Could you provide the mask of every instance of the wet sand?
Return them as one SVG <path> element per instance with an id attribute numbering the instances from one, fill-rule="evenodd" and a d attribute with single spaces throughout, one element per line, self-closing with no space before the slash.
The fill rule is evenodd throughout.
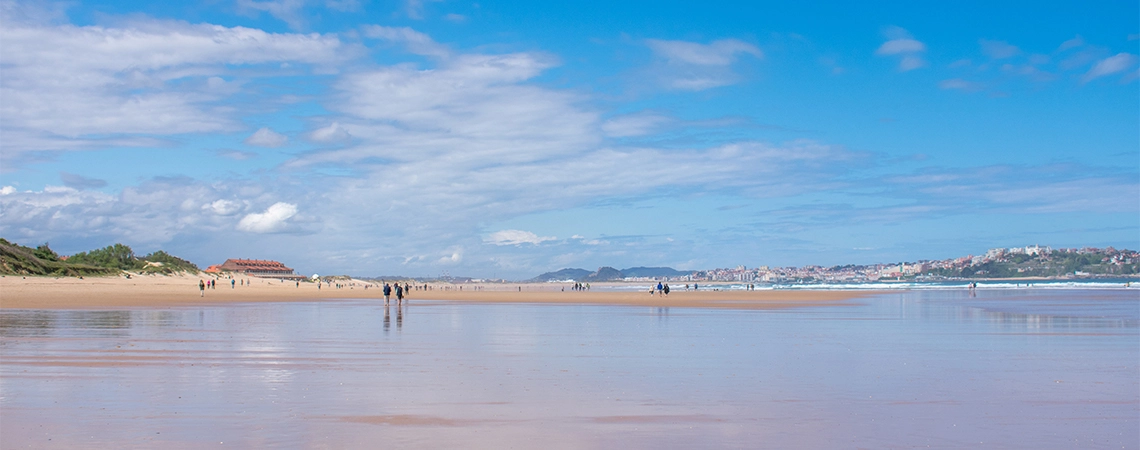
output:
<path id="1" fill-rule="evenodd" d="M 800 308 L 743 310 L 708 308 L 413 300 L 399 307 L 369 298 L 94 309 L 0 309 L 0 448 L 266 448 L 670 448 L 1140 448 L 1139 300 L 1134 291 L 1025 291 L 897 292 L 851 301 Z"/>
<path id="2" fill-rule="evenodd" d="M 367 282 L 356 280 L 339 289 L 326 285 L 319 289 L 314 283 L 282 281 L 274 279 L 243 278 L 251 284 L 231 287 L 228 279 L 218 279 L 216 289 L 206 289 L 204 297 L 198 288 L 199 277 L 184 275 L 180 276 L 157 276 L 65 278 L 8 276 L 0 277 L 0 308 L 25 309 L 90 309 L 136 307 L 166 307 L 238 303 L 289 302 L 340 299 L 382 299 L 382 291 L 377 287 L 364 288 Z M 481 303 L 538 303 L 750 309 L 771 309 L 827 305 L 876 294 L 872 292 L 830 291 L 718 291 L 714 285 L 704 285 L 700 291 L 675 289 L 667 296 L 649 295 L 648 290 L 613 290 L 617 283 L 597 284 L 589 291 L 573 291 L 561 284 L 507 284 L 432 285 L 429 291 L 414 289 L 408 293 L 408 300 L 440 300 Z"/>

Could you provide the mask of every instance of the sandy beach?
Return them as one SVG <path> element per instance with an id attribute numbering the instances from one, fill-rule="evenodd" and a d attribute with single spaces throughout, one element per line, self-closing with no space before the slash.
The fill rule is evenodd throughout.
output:
<path id="1" fill-rule="evenodd" d="M 60 277 L 25 277 L 8 275 L 0 278 L 0 309 L 98 309 L 128 307 L 164 307 L 259 302 L 291 302 L 330 299 L 382 299 L 382 291 L 374 286 L 364 288 L 368 282 L 360 280 L 345 281 L 340 289 L 325 284 L 319 290 L 316 284 L 255 278 L 239 278 L 237 286 L 231 287 L 229 279 L 218 279 L 216 288 L 206 290 L 203 297 L 198 288 L 198 281 L 213 278 L 188 275 L 167 276 L 97 277 L 74 278 Z M 612 290 L 612 284 L 595 284 L 592 291 L 571 291 L 567 285 L 547 283 L 526 284 L 496 284 L 430 285 L 431 290 L 413 289 L 408 294 L 408 300 L 437 300 L 502 303 L 604 304 L 661 307 L 693 307 L 749 309 L 766 309 L 833 304 L 856 298 L 876 294 L 872 292 L 826 291 L 720 291 L 713 285 L 703 285 L 700 291 L 684 290 L 682 285 L 674 285 L 669 296 L 651 295 L 646 291 Z"/>

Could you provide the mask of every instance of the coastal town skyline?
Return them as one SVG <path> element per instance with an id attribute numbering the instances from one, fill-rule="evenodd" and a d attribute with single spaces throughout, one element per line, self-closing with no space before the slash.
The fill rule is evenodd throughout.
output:
<path id="1" fill-rule="evenodd" d="M 1140 248 L 1140 6 L 1133 2 L 1086 3 L 959 2 L 944 8 L 910 2 L 796 4 L 720 2 L 587 2 L 583 3 L 264 0 L 146 3 L 105 0 L 67 2 L 2 0 L 0 85 L 0 236 L 30 246 L 48 242 L 63 255 L 120 242 L 145 254 L 159 249 L 199 262 L 242 256 L 287 261 L 304 271 L 524 279 L 555 267 L 733 267 L 741 263 L 802 267 L 950 258 L 964 251 L 1046 242 L 1056 247 Z"/>
<path id="2" fill-rule="evenodd" d="M 92 274 L 120 269 L 130 273 L 129 267 L 144 275 L 202 272 L 206 275 L 221 276 L 238 273 L 263 278 L 297 280 L 344 278 L 437 281 L 453 283 L 487 282 L 654 281 L 704 281 L 758 283 L 871 283 L 879 281 L 936 281 L 997 278 L 1004 279 L 1030 279 L 1140 278 L 1140 252 L 1128 249 L 1086 247 L 1074 248 L 1054 248 L 1036 244 L 1017 247 L 988 249 L 983 253 L 950 258 L 824 266 L 812 264 L 801 266 L 741 265 L 715 268 L 684 268 L 639 266 L 620 269 L 605 265 L 594 270 L 568 268 L 517 279 L 466 276 L 444 272 L 434 276 L 411 276 L 400 274 L 352 273 L 314 273 L 292 268 L 280 261 L 250 258 L 227 258 L 223 263 L 198 265 L 160 250 L 148 255 L 134 254 L 130 247 L 118 244 L 73 255 L 59 255 L 46 244 L 32 248 L 0 238 L 0 273 L 22 275 L 41 274 L 27 270 L 48 265 L 70 267 L 78 274 L 85 270 Z"/>

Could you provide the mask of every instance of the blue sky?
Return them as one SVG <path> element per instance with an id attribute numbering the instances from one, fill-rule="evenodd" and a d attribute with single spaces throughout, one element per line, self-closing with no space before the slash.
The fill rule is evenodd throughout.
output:
<path id="1" fill-rule="evenodd" d="M 954 257 L 991 248 L 1027 245 L 1140 247 L 1140 9 L 1135 2 L 1071 2 L 835 3 L 639 2 L 494 2 L 326 0 L 211 0 L 196 2 L 17 2 L 0 0 L 0 236 L 29 246 L 47 242 L 64 255 L 122 241 L 143 254 L 160 248 L 205 266 L 233 257 L 278 259 L 305 273 L 390 274 L 523 278 L 566 267 L 658 265 L 690 269 L 736 266 L 871 263 Z"/>

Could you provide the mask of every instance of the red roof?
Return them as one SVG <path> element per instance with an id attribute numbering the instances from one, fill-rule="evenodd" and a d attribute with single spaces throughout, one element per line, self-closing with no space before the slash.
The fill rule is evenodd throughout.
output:
<path id="1" fill-rule="evenodd" d="M 280 262 L 269 260 L 241 259 L 227 259 L 220 267 L 221 269 L 233 271 L 274 272 L 285 272 L 292 273 L 293 269 L 286 266 Z"/>

